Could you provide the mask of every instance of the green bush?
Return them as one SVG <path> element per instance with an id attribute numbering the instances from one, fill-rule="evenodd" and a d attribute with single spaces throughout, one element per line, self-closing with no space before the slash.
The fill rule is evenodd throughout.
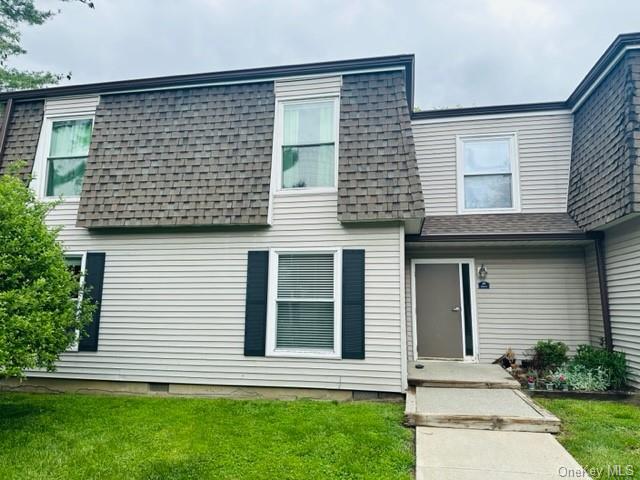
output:
<path id="1" fill-rule="evenodd" d="M 577 366 L 582 366 L 586 369 L 593 372 L 600 368 L 605 372 L 608 384 L 608 388 L 617 390 L 625 387 L 627 376 L 627 367 L 626 358 L 624 352 L 613 351 L 609 351 L 603 348 L 586 345 L 581 345 L 577 348 L 575 357 L 571 360 L 571 364 Z"/>
<path id="2" fill-rule="evenodd" d="M 533 349 L 534 351 L 532 362 L 535 369 L 541 371 L 546 371 L 557 368 L 565 364 L 568 360 L 567 356 L 568 348 L 566 344 L 562 342 L 557 342 L 550 340 L 542 340 L 537 342 Z"/>
<path id="3" fill-rule="evenodd" d="M 79 282 L 67 268 L 62 247 L 57 240 L 57 231 L 49 229 L 44 218 L 55 204 L 39 202 L 24 181 L 12 174 L 0 175 L 0 378 L 13 376 L 22 377 L 24 370 L 38 368 L 55 369 L 55 364 L 60 354 L 67 350 L 76 340 L 76 331 L 82 331 L 91 318 L 94 307 L 86 294 L 79 304 L 77 300 Z M 16 172 L 20 165 L 14 165 L 11 169 Z"/>

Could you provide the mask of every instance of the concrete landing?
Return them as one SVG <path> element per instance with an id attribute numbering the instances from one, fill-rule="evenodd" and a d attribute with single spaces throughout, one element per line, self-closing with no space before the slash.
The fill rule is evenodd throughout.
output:
<path id="1" fill-rule="evenodd" d="M 409 425 L 463 429 L 499 430 L 512 431 L 557 433 L 560 428 L 560 420 L 552 414 L 538 405 L 520 391 L 512 389 L 486 389 L 415 387 L 407 391 L 406 418 Z"/>
<path id="2" fill-rule="evenodd" d="M 519 432 L 506 432 L 418 427 L 416 431 L 416 480 L 516 480 L 578 478 L 589 478 L 578 463 L 571 456 L 550 434 Z"/>
<path id="3" fill-rule="evenodd" d="M 430 387 L 473 388 L 501 388 L 520 389 L 520 384 L 498 365 L 469 363 L 450 361 L 419 361 L 408 364 L 408 383 L 415 386 Z M 416 363 L 425 366 L 421 369 L 416 368 Z"/>

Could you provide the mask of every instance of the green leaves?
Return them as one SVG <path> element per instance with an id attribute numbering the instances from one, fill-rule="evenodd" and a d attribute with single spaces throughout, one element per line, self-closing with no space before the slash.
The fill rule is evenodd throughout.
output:
<path id="1" fill-rule="evenodd" d="M 78 281 L 68 269 L 65 262 L 62 248 L 56 239 L 57 230 L 48 229 L 45 223 L 46 214 L 56 205 L 37 201 L 28 186 L 15 175 L 4 174 L 0 179 L 0 376 L 22 376 L 24 370 L 38 368 L 53 370 L 59 355 L 70 347 L 76 340 L 76 331 L 82 331 L 85 325 L 89 323 L 94 306 L 86 299 L 80 302 L 74 298 L 78 289 Z M 11 168 L 16 171 L 18 166 Z"/>
<path id="2" fill-rule="evenodd" d="M 70 73 L 60 74 L 43 71 L 20 70 L 7 66 L 11 57 L 25 54 L 26 50 L 21 45 L 20 26 L 25 25 L 41 25 L 54 16 L 56 12 L 38 9 L 35 5 L 35 0 L 0 0 L 0 91 L 7 91 L 38 88 L 57 83 L 66 76 L 70 79 Z M 86 0 L 75 0 L 86 5 L 90 8 L 94 8 L 93 2 Z"/>

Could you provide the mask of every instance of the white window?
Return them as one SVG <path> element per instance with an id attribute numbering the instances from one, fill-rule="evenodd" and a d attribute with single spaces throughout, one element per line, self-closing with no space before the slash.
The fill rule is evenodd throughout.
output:
<path id="1" fill-rule="evenodd" d="M 337 149 L 339 101 L 336 97 L 307 100 L 278 101 L 278 127 L 276 131 L 276 145 L 279 164 L 279 174 L 277 180 L 279 190 L 328 189 L 335 189 L 336 185 L 338 153 Z"/>
<path id="2" fill-rule="evenodd" d="M 519 200 L 518 177 L 515 134 L 506 135 L 467 137 L 458 137 L 458 191 L 459 213 L 515 212 L 519 210 Z"/>
<path id="3" fill-rule="evenodd" d="M 271 262 L 269 332 L 268 351 L 270 355 L 333 356 L 340 357 L 340 291 L 339 276 L 341 255 L 339 251 L 305 251 L 303 252 L 273 252 Z"/>
<path id="4" fill-rule="evenodd" d="M 72 297 L 76 302 L 80 302 L 82 298 L 82 288 L 84 281 L 85 258 L 84 254 L 67 254 L 65 257 L 65 262 L 68 269 L 77 280 L 77 290 L 73 291 Z M 76 331 L 76 341 L 69 349 L 69 351 L 78 351 L 78 343 L 79 331 Z"/>
<path id="5" fill-rule="evenodd" d="M 93 120 L 89 117 L 80 119 L 54 120 L 50 121 L 50 133 L 46 166 L 45 197 L 79 197 L 81 192 L 91 138 Z"/>

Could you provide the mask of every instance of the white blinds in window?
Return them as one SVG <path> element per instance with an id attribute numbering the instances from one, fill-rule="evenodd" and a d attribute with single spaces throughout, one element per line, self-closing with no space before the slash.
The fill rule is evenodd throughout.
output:
<path id="1" fill-rule="evenodd" d="M 311 349 L 332 350 L 334 346 L 334 254 L 309 254 L 280 254 L 278 260 L 278 270 L 276 336 L 276 348 L 287 349 Z"/>

